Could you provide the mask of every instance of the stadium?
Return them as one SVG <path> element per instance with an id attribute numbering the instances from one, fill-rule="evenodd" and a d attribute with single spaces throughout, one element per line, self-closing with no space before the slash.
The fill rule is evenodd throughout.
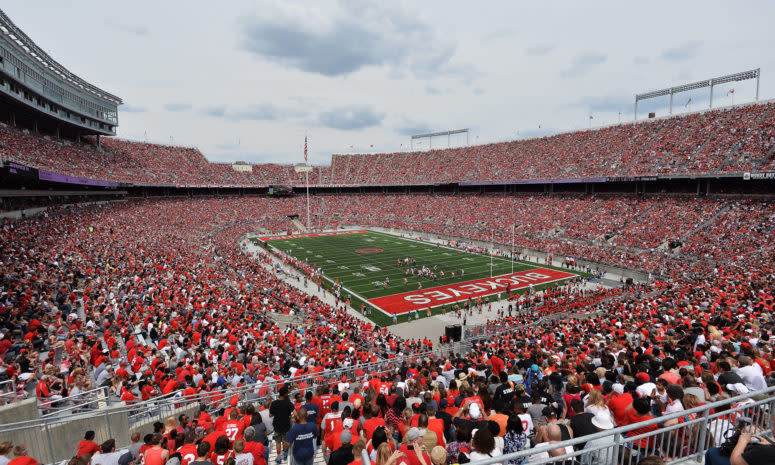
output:
<path id="1" fill-rule="evenodd" d="M 635 94 L 633 121 L 581 128 L 480 143 L 470 128 L 413 132 L 399 150 L 330 150 L 322 163 L 310 161 L 307 135 L 294 159 L 213 161 L 199 148 L 122 137 L 119 116 L 144 113 L 63 65 L 0 10 L 0 346 L 0 465 L 258 465 L 277 464 L 354 465 L 548 464 L 775 463 L 775 287 L 775 101 L 760 97 L 761 68 L 748 69 Z M 756 86 L 753 99 L 735 104 L 732 86 Z M 711 92 L 707 108 L 689 109 L 698 90 Z M 652 111 L 651 100 L 670 98 L 667 112 Z M 714 100 L 714 88 L 727 90 L 727 101 Z"/>

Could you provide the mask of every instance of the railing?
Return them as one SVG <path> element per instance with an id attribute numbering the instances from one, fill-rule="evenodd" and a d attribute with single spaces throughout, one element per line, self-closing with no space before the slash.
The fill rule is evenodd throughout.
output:
<path id="1" fill-rule="evenodd" d="M 589 447 L 561 455 L 530 460 L 531 465 L 536 465 L 575 460 L 584 463 L 602 464 L 617 463 L 624 465 L 636 465 L 640 459 L 650 455 L 660 455 L 669 463 L 681 463 L 689 461 L 702 462 L 708 448 L 720 445 L 731 435 L 737 420 L 747 418 L 758 435 L 772 436 L 775 428 L 775 420 L 770 420 L 770 431 L 766 426 L 769 418 L 775 411 L 775 385 L 766 389 L 712 403 L 650 420 L 560 442 L 538 445 L 534 448 L 470 463 L 474 465 L 487 465 L 522 459 L 584 443 Z M 657 426 L 657 430 L 637 435 L 632 432 L 653 425 Z M 748 402 L 725 410 L 711 411 L 744 401 Z M 677 419 L 677 424 L 665 427 L 664 423 Z M 604 440 L 597 444 L 589 444 L 595 440 Z"/>
<path id="2" fill-rule="evenodd" d="M 59 399 L 48 399 L 44 401 L 38 400 L 39 406 L 43 408 L 44 414 L 39 418 L 46 418 L 68 414 L 72 414 L 107 407 L 110 403 L 109 393 L 107 387 L 99 387 L 93 389 L 75 394 Z"/>
<path id="3" fill-rule="evenodd" d="M 291 395 L 304 390 L 315 389 L 318 385 L 331 383 L 346 376 L 350 382 L 360 382 L 370 377 L 372 373 L 396 373 L 403 363 L 410 364 L 433 355 L 430 351 L 350 367 L 326 370 L 320 373 L 240 387 L 205 393 L 193 396 L 183 396 L 178 392 L 128 405 L 107 405 L 98 409 L 77 411 L 75 407 L 82 406 L 88 402 L 81 402 L 42 416 L 38 419 L 15 423 L 0 425 L 0 438 L 13 438 L 14 442 L 26 444 L 37 454 L 36 458 L 43 463 L 50 463 L 67 458 L 72 451 L 63 452 L 61 442 L 61 428 L 69 428 L 68 424 L 85 418 L 89 419 L 89 429 L 97 431 L 97 443 L 115 437 L 118 447 L 129 446 L 129 437 L 123 437 L 124 425 L 132 428 L 155 421 L 161 421 L 180 412 L 179 408 L 205 405 L 211 413 L 226 406 L 231 398 L 237 394 L 242 402 L 261 403 L 266 397 L 275 395 L 281 386 L 292 383 Z M 355 376 L 354 371 L 360 369 L 365 373 L 361 376 Z M 72 423 L 77 429 L 85 426 L 81 423 Z M 67 410 L 72 410 L 71 414 L 61 414 Z M 218 402 L 213 400 L 220 397 Z"/>
<path id="4" fill-rule="evenodd" d="M 550 314 L 541 317 L 532 323 L 515 326 L 507 324 L 502 324 L 484 323 L 477 325 L 473 325 L 464 327 L 463 341 L 473 343 L 485 340 L 493 340 L 502 335 L 505 335 L 520 331 L 526 328 L 532 328 L 540 326 L 543 324 L 559 320 L 588 318 L 600 312 L 596 310 L 588 312 L 562 312 Z M 523 316 L 536 316 L 528 312 Z"/>
<path id="5" fill-rule="evenodd" d="M 382 374 L 388 372 L 396 373 L 403 363 L 410 364 L 429 357 L 433 357 L 434 353 L 429 351 L 416 354 L 412 354 L 353 366 L 333 369 L 327 369 L 319 373 L 310 374 L 284 379 L 255 383 L 244 386 L 230 388 L 215 392 L 207 392 L 190 396 L 182 396 L 177 393 L 160 396 L 125 407 L 129 412 L 130 424 L 156 417 L 164 418 L 164 412 L 170 412 L 181 406 L 196 403 L 203 403 L 212 412 L 227 405 L 230 398 L 236 395 L 242 399 L 254 402 L 260 402 L 268 396 L 275 396 L 281 386 L 291 384 L 290 396 L 297 392 L 316 389 L 319 385 L 337 382 L 344 376 L 351 382 L 359 381 L 374 372 Z M 357 369 L 363 371 L 364 375 L 359 377 L 354 374 Z M 214 402 L 218 397 L 223 400 Z"/>
<path id="6" fill-rule="evenodd" d="M 121 413 L 122 407 L 114 407 L 73 414 L 47 416 L 37 419 L 0 425 L 0 438 L 11 441 L 16 444 L 24 444 L 28 447 L 31 456 L 35 457 L 40 463 L 47 464 L 56 463 L 71 457 L 74 451 L 73 447 L 87 429 L 96 430 L 96 442 L 100 443 L 111 438 L 115 438 L 121 447 L 129 445 L 129 437 L 124 426 L 127 423 L 116 416 Z"/>
<path id="7" fill-rule="evenodd" d="M 17 393 L 16 386 L 14 380 L 10 379 L 5 381 L 0 382 L 0 405 L 2 405 L 15 402 L 19 400 L 19 397 Z"/>

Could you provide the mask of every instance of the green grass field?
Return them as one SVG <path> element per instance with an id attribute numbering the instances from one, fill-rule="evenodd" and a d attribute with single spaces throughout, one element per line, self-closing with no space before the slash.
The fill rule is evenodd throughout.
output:
<path id="1" fill-rule="evenodd" d="M 557 268 L 526 262 L 513 262 L 504 258 L 479 255 L 460 251 L 433 244 L 373 231 L 357 234 L 291 238 L 266 241 L 270 248 L 275 248 L 322 269 L 324 275 L 332 283 L 338 279 L 342 286 L 343 297 L 350 296 L 352 308 L 360 309 L 362 303 L 369 307 L 368 300 L 417 290 L 419 282 L 424 290 L 484 278 L 495 277 L 538 268 Z M 436 266 L 437 280 L 405 274 L 405 267 L 397 265 L 397 261 L 406 257 L 413 257 L 417 268 L 425 266 L 431 269 Z M 382 326 L 393 324 L 393 317 L 375 308 L 369 318 Z M 432 309 L 434 314 L 450 309 L 454 304 Z M 389 286 L 375 285 L 375 283 L 389 280 Z M 538 286 L 537 290 L 557 284 L 550 283 Z M 379 252 L 365 253 L 368 249 L 379 249 Z M 400 315 L 399 321 L 406 321 L 407 315 Z M 442 269 L 446 277 L 439 277 Z M 561 271 L 578 274 L 565 269 Z M 406 276 L 408 283 L 403 283 Z M 420 312 L 424 317 L 426 312 Z"/>

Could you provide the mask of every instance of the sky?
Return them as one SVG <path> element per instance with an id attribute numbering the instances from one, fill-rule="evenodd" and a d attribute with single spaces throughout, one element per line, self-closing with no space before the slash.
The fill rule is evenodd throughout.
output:
<path id="1" fill-rule="evenodd" d="M 311 164 L 329 165 L 332 153 L 392 152 L 409 149 L 411 134 L 469 128 L 468 144 L 477 144 L 531 137 L 632 121 L 635 94 L 761 67 L 760 99 L 775 98 L 775 29 L 771 25 L 775 2 L 666 1 L 642 2 L 601 1 L 583 2 L 567 1 L 545 2 L 428 0 L 424 2 L 355 0 L 297 1 L 144 1 L 121 2 L 5 0 L 1 9 L 39 46 L 75 74 L 124 100 L 119 109 L 118 137 L 197 147 L 214 162 L 295 163 L 302 161 L 305 133 L 308 137 Z M 714 94 L 714 107 L 754 101 L 755 80 L 718 86 Z M 674 114 L 708 107 L 708 89 L 675 96 Z M 640 118 L 653 110 L 659 117 L 667 114 L 667 97 L 639 103 Z M 452 136 L 451 145 L 466 145 L 466 136 Z M 432 139 L 433 147 L 447 146 L 446 136 Z M 427 138 L 414 148 L 428 149 Z"/>

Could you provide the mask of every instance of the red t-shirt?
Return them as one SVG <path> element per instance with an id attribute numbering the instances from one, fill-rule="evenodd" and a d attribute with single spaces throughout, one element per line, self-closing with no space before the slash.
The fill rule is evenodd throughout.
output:
<path id="1" fill-rule="evenodd" d="M 194 444 L 185 444 L 176 451 L 180 453 L 182 458 L 181 465 L 188 465 L 192 462 L 196 460 L 197 454 L 197 446 Z"/>
<path id="2" fill-rule="evenodd" d="M 213 452 L 210 457 L 210 460 L 216 465 L 224 465 L 226 461 L 229 457 L 233 457 L 234 455 L 233 451 L 229 450 L 231 451 L 228 451 L 224 454 L 217 454 Z"/>
<path id="3" fill-rule="evenodd" d="M 259 442 L 251 441 L 246 441 L 245 444 L 244 452 L 252 454 L 254 459 L 253 464 L 256 465 L 266 465 L 266 461 L 264 457 L 265 451 L 265 446 Z"/>
<path id="4" fill-rule="evenodd" d="M 637 415 L 634 409 L 626 410 L 626 425 L 650 420 L 654 418 L 652 415 L 648 414 L 642 417 Z M 639 435 L 656 430 L 659 427 L 655 424 L 650 424 L 637 429 L 632 430 L 626 433 L 626 436 L 631 437 Z M 641 438 L 638 442 L 638 447 L 645 449 L 651 446 L 650 441 L 654 439 L 653 435 L 651 438 Z"/>
<path id="5" fill-rule="evenodd" d="M 680 378 L 677 374 L 670 371 L 667 371 L 662 374 L 657 378 L 666 380 L 669 384 L 680 384 Z"/>
<path id="6" fill-rule="evenodd" d="M 87 453 L 93 455 L 101 450 L 99 446 L 95 442 L 88 440 L 81 440 L 78 445 L 76 456 L 79 457 Z"/>
<path id="7" fill-rule="evenodd" d="M 224 423 L 224 428 L 225 434 L 232 442 L 238 439 L 242 439 L 242 435 L 244 430 L 244 424 L 239 420 L 232 419 Z"/>
<path id="8" fill-rule="evenodd" d="M 632 395 L 629 393 L 624 393 L 611 398 L 608 405 L 613 415 L 617 425 L 621 425 L 625 424 L 627 418 L 626 413 L 626 409 L 633 401 Z"/>
<path id="9" fill-rule="evenodd" d="M 378 417 L 373 418 L 369 419 L 364 422 L 363 429 L 366 435 L 366 439 L 370 440 L 374 432 L 378 426 L 385 426 L 386 424 L 383 419 Z"/>
<path id="10" fill-rule="evenodd" d="M 418 459 L 414 450 L 409 450 L 408 445 L 406 444 L 402 444 L 399 449 L 400 451 L 404 453 L 404 457 L 399 458 L 398 465 L 422 465 Z M 430 464 L 431 463 L 429 455 L 424 452 L 422 453 L 426 464 Z"/>

